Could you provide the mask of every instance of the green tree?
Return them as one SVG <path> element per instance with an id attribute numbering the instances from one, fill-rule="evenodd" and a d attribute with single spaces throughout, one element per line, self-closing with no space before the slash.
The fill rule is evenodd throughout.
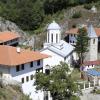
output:
<path id="1" fill-rule="evenodd" d="M 88 52 L 88 43 L 89 39 L 88 34 L 86 28 L 79 28 L 78 33 L 76 40 L 75 50 L 77 53 L 79 57 L 79 64 L 82 65 L 85 58 L 84 54 L 87 52 Z"/>
<path id="2" fill-rule="evenodd" d="M 36 73 L 36 77 L 35 75 L 36 80 L 34 84 L 36 86 L 36 90 L 49 91 L 50 91 L 51 97 L 52 95 L 53 100 L 79 100 L 79 98 L 73 94 L 76 93 L 78 90 L 77 84 L 72 80 L 71 75 L 68 74 L 69 70 L 70 71 L 68 66 L 65 62 L 61 62 L 59 65 L 55 66 L 50 70 L 50 74 L 48 75 L 45 73 L 41 73 L 43 72 Z M 74 98 L 76 99 L 73 99 Z"/>

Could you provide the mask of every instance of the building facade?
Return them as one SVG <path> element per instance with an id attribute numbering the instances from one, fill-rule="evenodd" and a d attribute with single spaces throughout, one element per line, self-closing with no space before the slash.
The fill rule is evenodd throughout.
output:
<path id="1" fill-rule="evenodd" d="M 26 50 L 14 47 L 4 45 L 0 45 L 0 72 L 2 76 L 2 78 L 15 80 L 21 83 L 22 83 L 22 87 L 23 93 L 27 94 L 31 98 L 33 99 L 31 100 L 44 100 L 44 93 L 40 91 L 36 92 L 35 86 L 33 86 L 35 80 L 34 77 L 35 73 L 38 73 L 40 70 L 42 73 L 43 69 L 43 59 L 47 58 L 50 56 L 43 54 L 41 54 L 41 53 L 28 50 Z M 1 56 L 4 54 L 5 54 L 5 56 Z"/>
<path id="2" fill-rule="evenodd" d="M 100 28 L 95 28 L 91 25 L 93 24 L 90 24 L 86 27 L 89 39 L 89 43 L 88 50 L 89 50 L 87 54 L 86 52 L 86 60 L 90 61 L 94 61 L 98 59 L 99 43 L 100 45 L 99 40 L 100 32 Z M 78 32 L 78 28 L 73 28 L 75 29 L 71 29 L 67 31 L 66 32 L 66 37 L 68 38 L 65 38 L 67 42 L 68 41 L 70 44 L 75 45 L 76 44 L 76 40 L 77 36 L 79 33 Z"/>
<path id="3" fill-rule="evenodd" d="M 65 62 L 70 66 L 72 64 L 73 58 L 75 61 L 76 57 L 76 53 L 74 51 L 74 47 L 70 44 L 66 42 L 63 40 L 61 40 L 61 28 L 54 20 L 52 23 L 48 25 L 47 32 L 47 41 L 48 42 L 44 43 L 44 48 L 39 52 L 50 55 L 51 57 L 48 58 L 43 60 L 43 64 L 44 68 L 43 67 L 44 71 L 48 65 L 51 69 L 52 66 L 58 65 L 61 61 Z"/>

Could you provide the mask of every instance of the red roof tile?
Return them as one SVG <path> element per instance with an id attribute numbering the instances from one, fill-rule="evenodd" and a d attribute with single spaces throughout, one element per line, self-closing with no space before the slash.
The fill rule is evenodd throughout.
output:
<path id="1" fill-rule="evenodd" d="M 3 31 L 5 32 L 0 32 L 0 42 L 4 42 L 15 39 L 20 37 L 20 35 L 16 34 L 18 33 L 7 31 Z"/>
<path id="2" fill-rule="evenodd" d="M 65 34 L 78 34 L 78 28 L 73 28 L 65 32 Z M 94 28 L 97 35 L 98 36 L 100 36 L 100 28 Z"/>
<path id="3" fill-rule="evenodd" d="M 42 54 L 40 52 L 36 52 L 28 50 L 20 49 L 20 53 L 17 52 L 17 48 L 15 47 L 4 45 L 0 45 L 0 64 L 2 65 L 13 66 L 22 64 L 27 63 L 29 62 L 38 60 L 43 59 L 49 57 L 48 55 Z"/>

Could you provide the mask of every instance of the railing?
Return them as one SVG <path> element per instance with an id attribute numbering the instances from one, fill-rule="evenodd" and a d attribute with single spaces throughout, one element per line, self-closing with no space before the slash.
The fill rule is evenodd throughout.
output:
<path id="1" fill-rule="evenodd" d="M 77 82 L 78 85 L 81 90 L 86 90 L 87 89 L 94 88 L 96 86 L 100 86 L 97 84 L 92 83 L 94 82 Z"/>

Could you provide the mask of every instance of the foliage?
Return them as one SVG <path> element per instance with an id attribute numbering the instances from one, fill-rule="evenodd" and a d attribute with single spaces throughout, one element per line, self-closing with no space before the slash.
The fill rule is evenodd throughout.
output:
<path id="1" fill-rule="evenodd" d="M 23 94 L 22 91 L 18 90 L 20 89 L 14 88 L 14 85 L 13 87 L 11 86 L 7 86 L 2 88 L 0 86 L 0 100 L 16 100 L 14 99 L 19 100 L 32 100 L 28 98 L 30 97 L 28 96 Z"/>
<path id="2" fill-rule="evenodd" d="M 91 93 L 100 94 L 100 89 L 96 88 L 98 87 L 93 87 L 95 88 L 91 91 Z"/>
<path id="3" fill-rule="evenodd" d="M 81 76 L 80 78 L 81 73 L 78 68 L 75 68 L 72 72 L 71 76 L 73 80 L 77 81 L 82 79 L 81 78 Z"/>
<path id="4" fill-rule="evenodd" d="M 88 41 L 89 39 L 86 28 L 79 28 L 78 33 L 79 33 L 76 39 L 75 51 L 76 51 L 79 57 L 79 63 L 80 65 L 83 64 L 84 58 L 85 58 L 84 53 L 88 52 Z"/>
<path id="5" fill-rule="evenodd" d="M 72 18 L 80 18 L 82 15 L 80 11 L 79 12 L 75 12 L 72 16 Z"/>
<path id="6" fill-rule="evenodd" d="M 23 29 L 26 30 L 37 30 L 35 29 L 40 28 L 42 23 L 44 22 L 45 18 L 46 17 L 50 15 L 53 15 L 58 12 L 71 6 L 75 6 L 80 4 L 81 2 L 83 3 L 87 3 L 96 2 L 100 0 L 0 0 L 0 16 L 13 22 L 14 22 Z"/>
<path id="7" fill-rule="evenodd" d="M 84 7 L 85 9 L 90 10 L 91 9 L 93 5 L 91 4 L 85 4 Z"/>
<path id="8" fill-rule="evenodd" d="M 51 94 L 54 100 L 68 100 L 66 99 L 70 100 L 74 100 L 70 98 L 75 94 L 72 94 L 78 91 L 78 88 L 76 82 L 75 84 L 71 77 L 68 73 L 69 72 L 69 68 L 67 64 L 65 62 L 61 62 L 60 65 L 57 65 L 53 67 L 50 71 L 50 74 L 48 75 L 45 73 L 40 73 L 42 72 L 36 73 L 36 80 L 34 84 L 35 85 L 37 90 L 50 91 Z"/>
<path id="9" fill-rule="evenodd" d="M 73 95 L 70 100 L 79 100 L 81 99 L 77 96 Z"/>

